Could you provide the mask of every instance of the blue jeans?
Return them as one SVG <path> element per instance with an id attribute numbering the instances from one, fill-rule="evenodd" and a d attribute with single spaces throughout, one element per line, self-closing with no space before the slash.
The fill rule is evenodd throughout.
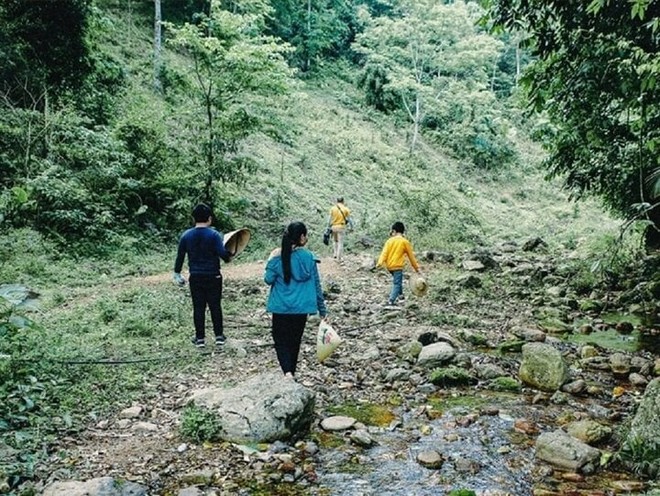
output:
<path id="1" fill-rule="evenodd" d="M 403 270 L 394 270 L 389 272 L 392 274 L 392 288 L 389 300 L 390 303 L 394 303 L 399 296 L 403 294 L 403 288 L 402 290 L 403 282 Z"/>

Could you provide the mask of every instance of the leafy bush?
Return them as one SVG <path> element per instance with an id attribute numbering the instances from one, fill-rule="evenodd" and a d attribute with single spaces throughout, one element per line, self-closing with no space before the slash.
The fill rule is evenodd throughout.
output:
<path id="1" fill-rule="evenodd" d="M 646 441 L 637 438 L 633 438 L 625 442 L 615 457 L 615 460 L 619 462 L 627 469 L 632 471 L 636 474 L 652 478 L 656 478 L 660 473 L 660 440 Z"/>
<path id="2" fill-rule="evenodd" d="M 180 431 L 183 438 L 196 442 L 213 441 L 221 440 L 222 428 L 216 415 L 208 409 L 189 404 L 183 411 L 181 420 Z"/>
<path id="3" fill-rule="evenodd" d="M 502 376 L 494 379 L 489 383 L 488 387 L 494 391 L 509 392 L 521 392 L 521 384 L 515 379 L 511 377 Z"/>
<path id="4" fill-rule="evenodd" d="M 448 366 L 450 367 L 434 369 L 431 373 L 429 379 L 433 384 L 445 387 L 460 386 L 467 385 L 474 380 L 466 370 L 455 366 Z"/>

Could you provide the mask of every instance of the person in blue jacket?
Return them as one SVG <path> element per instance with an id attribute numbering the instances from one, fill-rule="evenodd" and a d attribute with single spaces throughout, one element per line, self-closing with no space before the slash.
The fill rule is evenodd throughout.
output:
<path id="1" fill-rule="evenodd" d="M 305 247 L 308 239 L 306 225 L 301 222 L 292 222 L 286 229 L 282 237 L 281 248 L 272 251 L 266 265 L 264 280 L 270 287 L 266 310 L 272 314 L 272 335 L 278 360 L 285 377 L 291 378 L 295 376 L 302 337 L 305 327 L 308 315 L 319 313 L 322 319 L 326 317 L 327 311 L 322 291 L 316 256 Z"/>
<path id="2" fill-rule="evenodd" d="M 223 234 L 211 227 L 213 220 L 213 214 L 211 208 L 205 204 L 198 204 L 193 210 L 192 215 L 196 226 L 185 231 L 180 238 L 174 268 L 173 280 L 182 287 L 187 282 L 181 273 L 186 253 L 188 257 L 190 291 L 193 304 L 193 319 L 195 330 L 195 336 L 192 343 L 199 347 L 205 347 L 205 315 L 207 305 L 210 311 L 215 337 L 215 344 L 219 346 L 224 345 L 226 341 L 223 325 L 223 317 L 221 303 L 223 283 L 222 275 L 220 271 L 220 259 L 229 262 L 232 255 L 226 250 L 224 245 Z"/>

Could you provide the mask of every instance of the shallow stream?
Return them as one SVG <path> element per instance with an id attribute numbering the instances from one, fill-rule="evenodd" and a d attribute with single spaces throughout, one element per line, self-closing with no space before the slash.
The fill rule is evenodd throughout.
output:
<path id="1" fill-rule="evenodd" d="M 421 434 L 419 420 L 406 413 L 403 417 L 401 426 L 393 430 L 383 429 L 370 432 L 378 444 L 358 455 L 351 450 L 332 450 L 325 454 L 321 464 L 324 468 L 319 480 L 321 486 L 328 489 L 331 495 L 360 496 L 378 495 L 382 496 L 399 495 L 437 496 L 459 489 L 470 489 L 479 494 L 520 495 L 531 494 L 532 482 L 530 473 L 534 459 L 533 450 L 528 443 L 512 445 L 512 433 L 515 437 L 513 416 L 503 410 L 497 415 L 479 415 L 470 423 L 465 421 L 465 414 L 460 408 L 445 412 L 441 418 L 425 422 L 423 429 L 426 435 Z M 445 460 L 440 469 L 424 468 L 416 459 L 420 452 L 430 450 L 440 452 Z"/>

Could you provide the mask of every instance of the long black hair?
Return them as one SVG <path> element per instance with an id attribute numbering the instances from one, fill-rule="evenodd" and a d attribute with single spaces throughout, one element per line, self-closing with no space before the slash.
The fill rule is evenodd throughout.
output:
<path id="1" fill-rule="evenodd" d="M 307 234 L 307 229 L 304 223 L 300 222 L 293 222 L 288 225 L 283 235 L 281 246 L 281 256 L 284 278 L 285 283 L 289 284 L 291 277 L 291 255 L 294 246 L 297 246 L 301 236 Z"/>

